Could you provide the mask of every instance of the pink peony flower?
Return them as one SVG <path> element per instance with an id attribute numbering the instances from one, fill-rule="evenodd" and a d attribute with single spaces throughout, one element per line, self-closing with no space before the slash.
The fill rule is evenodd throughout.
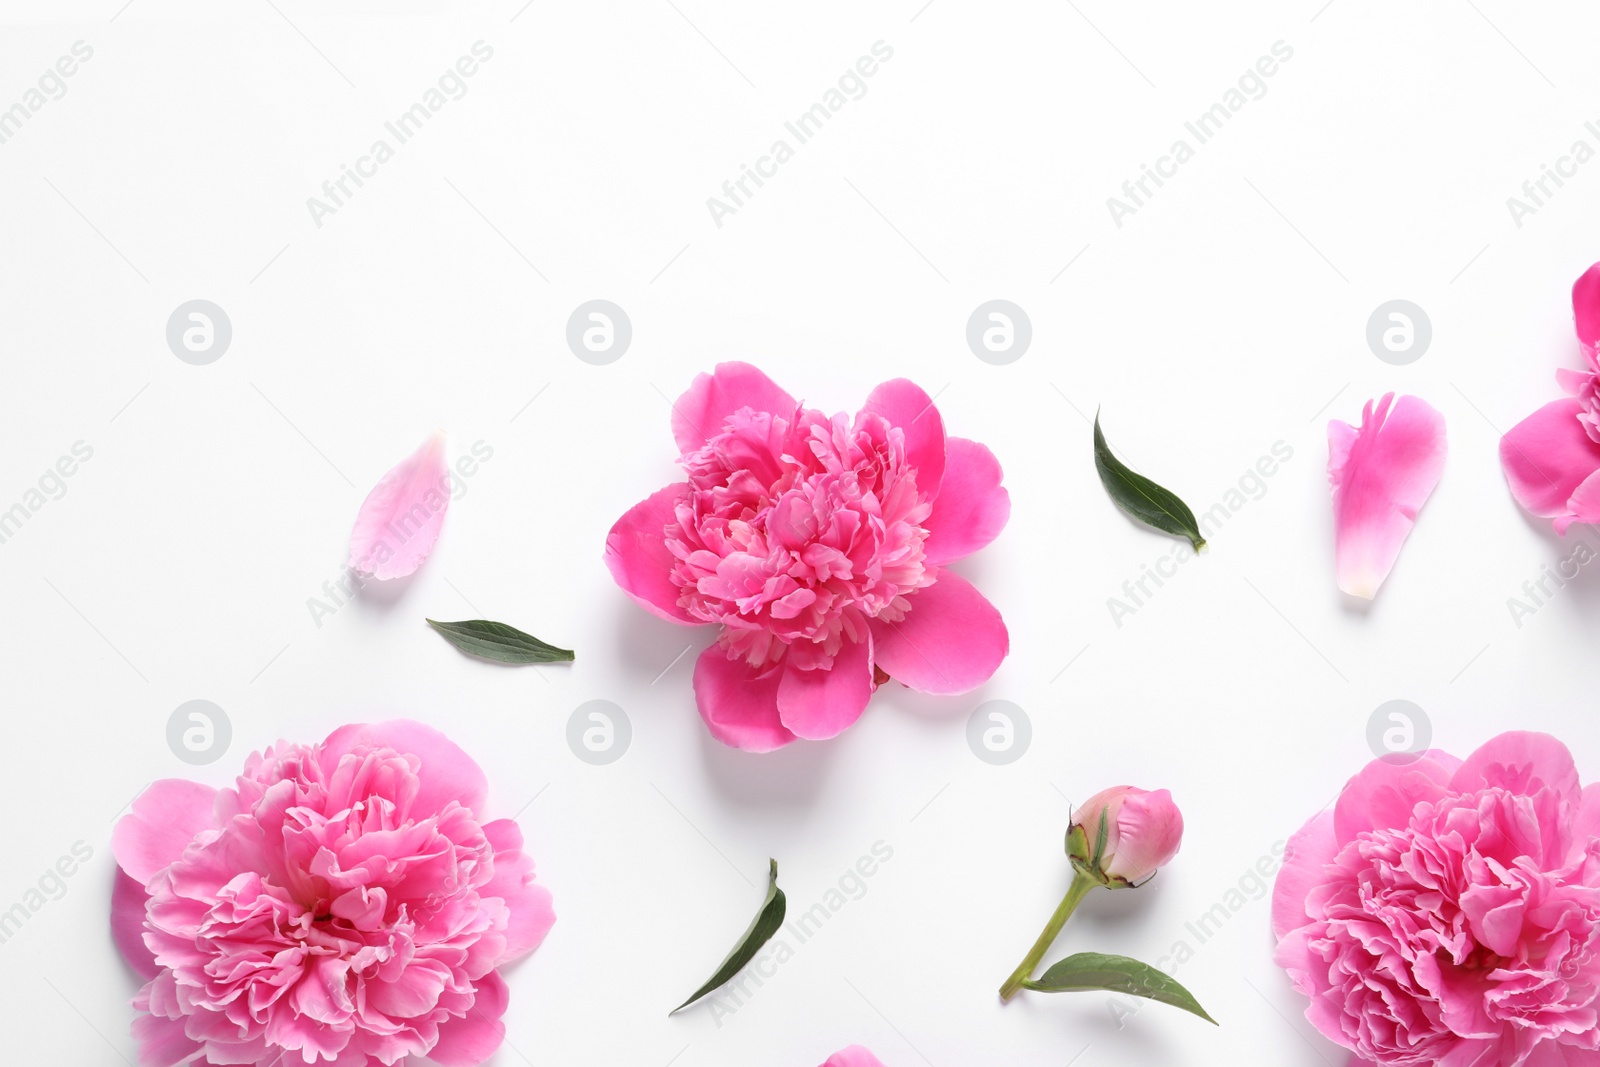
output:
<path id="1" fill-rule="evenodd" d="M 712 734 L 727 745 L 766 752 L 795 740 L 831 738 L 855 722 L 885 675 L 926 693 L 963 694 L 989 679 L 1009 650 L 1009 636 L 998 612 L 969 582 L 943 567 L 993 541 L 1010 515 L 998 461 L 982 444 L 946 436 L 939 413 L 924 390 L 901 378 L 878 386 L 854 419 L 803 407 L 752 365 L 724 362 L 711 375 L 701 374 L 674 406 L 672 425 L 688 480 L 667 486 L 628 511 L 609 532 L 604 559 L 622 590 L 656 615 L 682 625 L 720 625 L 720 639 L 699 657 L 693 678 L 699 710 Z"/>
<path id="2" fill-rule="evenodd" d="M 184 780 L 157 780 L 138 798 L 112 834 L 119 869 L 113 897 L 113 939 L 145 984 L 135 998 L 134 1032 L 144 1067 L 199 1063 L 284 1067 L 317 1063 L 346 1067 L 406 1064 L 413 1055 L 447 1067 L 479 1065 L 502 1043 L 508 988 L 496 969 L 536 948 L 555 921 L 548 891 L 538 885 L 514 821 L 480 822 L 487 787 L 479 766 L 443 735 L 417 722 L 343 726 L 318 746 L 280 744 L 250 758 L 234 787 L 219 790 Z"/>
<path id="3" fill-rule="evenodd" d="M 1129 786 L 1118 786 L 1103 790 L 1090 798 L 1073 813 L 1072 824 L 1083 829 L 1092 855 L 1103 812 L 1107 823 L 1107 837 L 1101 857 L 1101 871 L 1112 880 L 1127 884 L 1142 882 L 1172 860 L 1179 850 L 1183 831 L 1182 817 L 1168 790 L 1149 791 Z"/>
<path id="4" fill-rule="evenodd" d="M 876 1057 L 873 1053 L 861 1046 L 853 1045 L 844 1049 L 830 1057 L 821 1067 L 885 1067 Z"/>
<path id="5" fill-rule="evenodd" d="M 1316 816 L 1292 838 L 1272 898 L 1278 961 L 1311 1003 L 1306 1015 L 1326 1037 L 1356 1052 L 1355 1062 L 1400 1067 L 1571 1067 L 1600 1064 L 1600 783 L 1581 787 L 1571 755 L 1559 741 L 1540 733 L 1512 732 L 1491 739 L 1464 761 L 1430 750 L 1412 763 L 1376 759 L 1346 785 L 1333 810 Z"/>
<path id="6" fill-rule="evenodd" d="M 1600 523 L 1600 357 L 1595 349 L 1600 342 L 1600 263 L 1585 272 L 1574 285 L 1572 295 L 1578 340 L 1588 368 L 1582 372 L 1559 368 L 1556 380 L 1570 396 L 1544 405 L 1505 434 L 1500 445 L 1501 463 L 1513 496 L 1524 508 L 1541 517 L 1552 518 L 1556 531 L 1563 535 L 1572 523 Z"/>
<path id="7" fill-rule="evenodd" d="M 1329 421 L 1329 471 L 1335 518 L 1335 556 L 1338 587 L 1347 594 L 1372 599 L 1391 570 L 1423 506 L 1441 477 L 1447 449 L 1444 416 L 1417 397 L 1386 394 L 1378 401 L 1367 401 L 1359 429 L 1339 420 Z"/>

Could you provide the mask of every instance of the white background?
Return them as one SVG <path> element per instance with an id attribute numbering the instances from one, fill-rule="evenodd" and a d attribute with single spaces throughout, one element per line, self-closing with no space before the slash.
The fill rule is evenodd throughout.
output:
<path id="1" fill-rule="evenodd" d="M 1366 722 L 1380 702 L 1405 697 L 1425 708 L 1437 743 L 1459 755 L 1512 726 L 1558 733 L 1589 777 L 1600 771 L 1593 707 L 1600 582 L 1587 571 L 1518 627 L 1506 601 L 1572 549 L 1510 500 L 1495 456 L 1499 433 L 1557 393 L 1553 369 L 1577 363 L 1567 288 L 1600 253 L 1599 161 L 1517 228 L 1505 202 L 1599 120 L 1592 7 L 1485 0 L 1115 4 L 807 3 L 777 9 L 709 0 L 361 4 L 97 2 L 8 5 L 0 49 L 0 107 L 9 107 L 78 39 L 95 55 L 0 151 L 5 253 L 0 258 L 0 510 L 12 506 L 80 439 L 94 455 L 0 550 L 3 911 L 80 839 L 94 856 L 0 951 L 6 1060 L 111 1065 L 130 1061 L 133 981 L 107 936 L 112 821 L 151 779 L 184 775 L 224 785 L 248 753 L 280 738 L 313 742 L 344 722 L 407 714 L 442 727 L 486 768 L 493 817 L 517 814 L 560 917 L 544 946 L 513 971 L 508 1042 L 492 1063 L 812 1067 L 845 1043 L 867 1044 L 889 1065 L 1339 1063 L 1272 962 L 1267 900 L 1247 900 L 1203 946 L 1188 930 L 1370 758 Z M 947 427 L 994 449 L 1014 501 L 1009 528 L 960 567 L 1005 614 L 1013 652 L 989 684 L 965 698 L 924 699 L 891 684 L 842 738 L 755 757 L 712 742 L 693 709 L 691 663 L 712 634 L 664 624 L 626 600 L 600 562 L 606 529 L 628 506 L 674 477 L 668 398 L 721 359 L 750 359 L 815 407 L 854 411 L 874 383 L 903 374 L 935 393 Z M 1181 855 L 1147 890 L 1092 896 L 1055 953 L 1091 947 L 1156 960 L 1185 940 L 1196 954 L 1177 971 L 1222 1028 L 1157 1005 L 1119 1022 L 1103 994 L 1024 997 L 1003 1009 L 994 995 L 1065 889 L 1068 802 L 1119 781 L 1173 790 L 1189 826 Z M 1334 588 L 1324 425 L 1389 389 L 1420 394 L 1447 416 L 1451 451 L 1443 479 L 1375 605 L 1353 607 Z M 437 550 L 415 579 L 313 622 L 307 603 L 338 571 L 366 489 L 436 426 L 495 451 L 453 507 Z M 1282 440 L 1294 455 L 1144 607 L 1115 625 L 1106 601 L 1176 546 L 1117 514 L 1096 481 L 1086 419 L 1100 405 L 1112 445 L 1201 511 Z M 894 857 L 735 1014 L 665 1013 L 708 974 L 755 908 L 767 857 L 778 857 L 794 914 L 810 907 L 878 840 Z M 1281 39 L 1294 57 L 1142 210 L 1115 226 L 1105 203 Z M 829 124 L 719 229 L 704 204 L 881 39 L 895 54 Z M 305 206 L 479 39 L 495 50 L 467 87 L 320 229 Z M 423 617 L 502 619 L 579 653 L 574 666 L 507 670 L 462 658 L 426 629 Z M 610 767 L 580 763 L 564 741 L 567 716 L 589 699 L 614 700 L 632 720 L 633 747 Z M 1014 701 L 1032 718 L 1032 748 L 1005 768 L 980 763 L 966 745 L 967 716 L 990 698 Z M 588 366 L 565 347 L 567 315 L 597 296 L 627 309 L 635 339 L 619 362 Z M 235 737 L 219 762 L 191 769 L 166 747 L 168 715 L 193 697 L 223 706 Z M 981 363 L 964 342 L 970 311 L 997 296 L 1027 309 L 1033 346 L 1007 367 Z M 1367 316 L 1394 297 L 1426 308 L 1435 336 L 1422 360 L 1395 368 L 1367 350 Z M 194 297 L 223 306 L 235 336 L 219 362 L 191 367 L 166 348 L 167 316 Z"/>

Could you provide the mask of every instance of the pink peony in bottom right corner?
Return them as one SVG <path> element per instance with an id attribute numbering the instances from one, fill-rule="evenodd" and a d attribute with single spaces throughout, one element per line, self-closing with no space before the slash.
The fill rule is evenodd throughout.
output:
<path id="1" fill-rule="evenodd" d="M 1311 998 L 1306 1016 L 1327 1038 L 1355 1052 L 1354 1062 L 1399 1067 L 1600 1067 L 1600 784 L 1582 786 L 1570 752 L 1559 740 L 1541 733 L 1511 732 L 1494 737 L 1463 761 L 1439 751 L 1375 760 L 1348 782 L 1332 810 L 1318 814 L 1291 838 L 1272 898 L 1278 960 L 1297 990 Z"/>

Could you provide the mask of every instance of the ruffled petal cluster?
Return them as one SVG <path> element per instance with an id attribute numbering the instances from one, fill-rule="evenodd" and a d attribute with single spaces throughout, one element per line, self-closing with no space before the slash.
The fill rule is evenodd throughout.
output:
<path id="1" fill-rule="evenodd" d="M 1296 988 L 1310 998 L 1307 1016 L 1325 1036 L 1355 1052 L 1358 1062 L 1396 1067 L 1549 1067 L 1600 1064 L 1600 786 L 1581 787 L 1570 753 L 1559 741 L 1541 733 L 1506 733 L 1491 740 L 1464 761 L 1433 751 L 1412 762 L 1376 760 L 1346 786 L 1333 811 L 1317 816 L 1291 840 L 1272 903 L 1279 958 Z"/>
<path id="2" fill-rule="evenodd" d="M 537 947 L 554 922 L 549 892 L 537 884 L 516 823 L 480 820 L 487 787 L 475 762 L 441 734 L 416 722 L 397 721 L 344 727 L 316 746 L 281 744 L 251 758 L 233 787 L 219 790 L 178 779 L 153 783 L 116 827 L 112 843 L 120 867 L 113 908 L 113 938 L 145 983 L 135 999 L 134 1032 L 145 1067 L 192 1063 L 358 1067 L 403 1064 L 425 1056 L 443 1067 L 468 1067 L 485 1061 L 501 1043 L 508 990 L 497 969 Z"/>

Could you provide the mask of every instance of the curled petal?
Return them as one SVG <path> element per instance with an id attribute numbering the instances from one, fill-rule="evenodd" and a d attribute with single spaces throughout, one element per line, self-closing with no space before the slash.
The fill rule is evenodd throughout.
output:
<path id="1" fill-rule="evenodd" d="M 465 1015 L 450 1018 L 438 1026 L 438 1042 L 428 1053 L 428 1058 L 442 1067 L 476 1067 L 494 1054 L 504 1040 L 505 1028 L 502 1018 L 509 1002 L 509 989 L 497 971 L 491 971 L 474 982 L 475 997 Z"/>
<path id="2" fill-rule="evenodd" d="M 360 573 L 379 579 L 401 578 L 415 572 L 435 546 L 451 499 L 444 456 L 445 434 L 436 431 L 413 454 L 390 470 L 370 491 L 359 510 L 351 537 L 349 566 Z"/>
<path id="3" fill-rule="evenodd" d="M 604 560 L 615 581 L 632 599 L 659 617 L 685 625 L 697 625 L 701 622 L 689 615 L 678 603 L 681 591 L 670 578 L 674 560 L 664 541 L 664 529 L 674 520 L 674 504 L 688 493 L 686 483 L 675 483 L 660 490 L 633 507 L 614 524 L 607 536 Z"/>
<path id="4" fill-rule="evenodd" d="M 938 497 L 946 466 L 946 438 L 941 416 L 932 399 L 923 389 L 907 379 L 895 379 L 878 385 L 868 397 L 861 414 L 882 416 L 892 428 L 899 428 L 904 434 L 907 463 L 916 470 L 917 488 L 922 500 L 929 500 Z"/>
<path id="5" fill-rule="evenodd" d="M 1416 804 L 1438 800 L 1449 791 L 1452 774 L 1460 762 L 1446 753 L 1430 750 L 1405 763 L 1389 757 L 1372 760 L 1355 776 L 1348 781 L 1336 803 L 1334 813 L 1335 840 L 1342 845 L 1354 839 L 1360 832 L 1406 825 Z"/>
<path id="6" fill-rule="evenodd" d="M 712 735 L 726 745 L 752 752 L 768 752 L 789 744 L 796 736 L 784 724 L 779 716 L 778 691 L 785 670 L 782 664 L 759 671 L 742 660 L 731 659 L 720 645 L 714 644 L 703 651 L 696 663 L 693 685 L 699 711 Z"/>
<path id="7" fill-rule="evenodd" d="M 957 694 L 969 692 L 990 678 L 1009 651 L 1009 634 L 999 613 L 969 581 L 945 569 L 934 583 L 907 598 L 911 608 L 898 623 L 879 619 L 872 621 L 874 662 L 893 678 L 918 691 L 931 694 Z"/>
<path id="8" fill-rule="evenodd" d="M 420 762 L 416 775 L 416 795 L 411 801 L 411 810 L 430 813 L 442 810 L 454 800 L 473 813 L 483 811 L 487 798 L 487 781 L 481 768 L 464 750 L 431 726 L 411 720 L 390 720 L 377 723 L 347 725 L 336 730 L 323 744 L 324 760 L 331 765 L 345 754 L 363 747 L 387 747 L 397 752 L 414 754 Z"/>
<path id="9" fill-rule="evenodd" d="M 1390 394 L 1365 406 L 1359 430 L 1337 419 L 1329 423 L 1330 450 L 1329 475 L 1333 490 L 1336 564 L 1339 588 L 1349 594 L 1371 599 L 1387 576 L 1422 507 L 1440 479 L 1447 449 L 1443 416 L 1420 398 Z"/>
<path id="10" fill-rule="evenodd" d="M 831 739 L 853 724 L 864 711 L 874 689 L 870 634 L 866 640 L 845 643 L 829 668 L 802 670 L 791 661 L 784 669 L 777 693 L 777 707 L 782 723 L 798 737 L 814 740 Z"/>
<path id="11" fill-rule="evenodd" d="M 511 819 L 501 819 L 483 825 L 484 834 L 494 848 L 494 875 L 479 891 L 480 897 L 496 896 L 504 899 L 509 910 L 505 953 L 495 966 L 511 962 L 538 947 L 555 923 L 551 892 L 536 883 L 533 858 L 524 851 L 520 827 Z"/>
<path id="12" fill-rule="evenodd" d="M 744 408 L 780 416 L 792 423 L 798 403 L 758 368 L 743 362 L 726 362 L 717 365 L 713 374 L 700 373 L 674 405 L 671 420 L 673 434 L 680 451 L 686 455 L 695 451 L 723 429 L 729 416 Z"/>
<path id="13" fill-rule="evenodd" d="M 948 437 L 946 444 L 946 467 L 939 493 L 926 524 L 929 531 L 924 547 L 926 564 L 942 565 L 964 557 L 991 543 L 1005 526 L 1010 514 L 1010 497 L 1003 485 L 1001 467 L 991 451 L 982 444 L 959 437 Z"/>
<path id="14" fill-rule="evenodd" d="M 1579 419 L 1584 407 L 1577 398 L 1564 398 L 1544 405 L 1512 428 L 1500 441 L 1500 457 L 1509 488 L 1518 503 L 1533 514 L 1550 518 L 1569 516 L 1572 497 L 1583 482 L 1600 469 L 1600 443 L 1591 440 Z"/>

